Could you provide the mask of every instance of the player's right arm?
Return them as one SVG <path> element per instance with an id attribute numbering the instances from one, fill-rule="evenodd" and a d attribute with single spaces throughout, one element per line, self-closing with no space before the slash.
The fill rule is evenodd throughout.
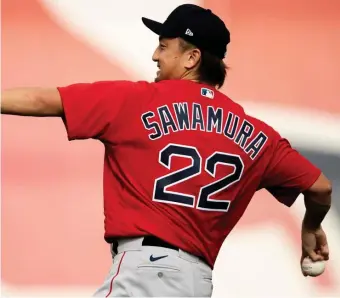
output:
<path id="1" fill-rule="evenodd" d="M 329 249 L 326 235 L 322 228 L 321 224 L 326 216 L 331 207 L 331 203 L 332 187 L 331 183 L 324 174 L 321 174 L 314 184 L 303 193 L 306 210 L 305 215 L 303 220 L 301 238 L 302 236 L 302 246 L 303 248 L 301 262 L 305 256 L 310 256 L 315 261 L 324 259 L 325 260 L 329 260 Z"/>
<path id="2" fill-rule="evenodd" d="M 321 174 L 314 184 L 308 189 L 304 193 L 304 197 L 306 212 L 304 219 L 304 226 L 308 229 L 312 229 L 314 230 L 320 228 L 322 222 L 329 210 L 331 206 L 331 201 L 332 187 L 331 183 L 324 174 Z"/>
<path id="3" fill-rule="evenodd" d="M 314 261 L 323 259 L 327 260 L 329 254 L 326 236 L 321 227 L 321 225 L 331 206 L 331 199 L 332 187 L 331 183 L 319 169 L 297 151 L 291 147 L 290 143 L 285 139 L 277 136 L 277 141 L 273 143 L 273 147 L 271 153 L 271 159 L 264 174 L 260 188 L 265 188 L 279 201 L 287 206 L 291 206 L 299 195 L 303 193 L 306 210 L 302 225 L 302 239 L 303 257 L 307 256 L 311 257 Z"/>

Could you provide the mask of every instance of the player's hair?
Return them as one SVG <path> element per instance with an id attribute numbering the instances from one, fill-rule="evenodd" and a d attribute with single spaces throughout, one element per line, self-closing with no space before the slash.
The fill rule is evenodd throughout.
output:
<path id="1" fill-rule="evenodd" d="M 224 84 L 228 68 L 223 60 L 213 55 L 208 52 L 201 50 L 201 59 L 200 64 L 198 68 L 198 81 L 209 84 L 218 87 L 216 88 L 221 88 Z M 184 52 L 185 51 L 191 49 L 196 48 L 195 46 L 180 38 L 180 46 Z"/>

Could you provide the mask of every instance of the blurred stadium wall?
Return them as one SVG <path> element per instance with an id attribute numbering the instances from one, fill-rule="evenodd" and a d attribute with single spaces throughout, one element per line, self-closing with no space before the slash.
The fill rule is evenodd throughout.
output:
<path id="1" fill-rule="evenodd" d="M 224 244 L 214 272 L 214 297 L 340 297 L 340 291 L 340 104 L 340 0 L 207 0 L 191 2 L 211 8 L 224 18 L 231 31 L 231 43 L 228 50 L 227 62 L 231 68 L 223 91 L 242 104 L 248 112 L 266 121 L 291 140 L 292 144 L 313 161 L 334 181 L 334 207 L 324 225 L 328 233 L 331 251 L 331 260 L 324 275 L 318 279 L 302 278 L 299 269 L 300 246 L 299 235 L 303 206 L 301 198 L 290 210 L 281 205 L 265 192 L 258 193 L 240 223 Z M 54 119 L 34 119 L 3 116 L 2 122 L 2 291 L 4 296 L 90 296 L 103 280 L 110 266 L 110 257 L 107 245 L 103 242 L 102 180 L 103 146 L 93 141 L 68 143 L 62 121 Z M 17 86 L 52 86 L 109 79 L 152 80 L 156 69 L 150 58 L 158 40 L 139 20 L 143 15 L 163 20 L 172 9 L 185 1 L 117 0 L 2 0 L 2 88 Z"/>

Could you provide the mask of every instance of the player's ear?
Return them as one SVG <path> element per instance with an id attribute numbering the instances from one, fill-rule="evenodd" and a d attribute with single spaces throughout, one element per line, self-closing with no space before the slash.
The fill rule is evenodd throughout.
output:
<path id="1" fill-rule="evenodd" d="M 200 63 L 201 57 L 201 51 L 197 48 L 192 48 L 194 49 L 187 50 L 186 55 L 185 63 L 184 67 L 188 69 L 192 69 L 194 68 Z"/>

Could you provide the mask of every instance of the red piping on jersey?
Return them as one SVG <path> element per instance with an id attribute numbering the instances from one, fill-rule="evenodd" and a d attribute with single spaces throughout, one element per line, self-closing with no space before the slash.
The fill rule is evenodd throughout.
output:
<path id="1" fill-rule="evenodd" d="M 106 296 L 106 298 L 109 297 L 112 291 L 113 287 L 113 282 L 114 280 L 118 275 L 119 274 L 121 265 L 126 252 L 124 252 L 119 263 L 118 268 L 116 273 L 112 278 L 110 283 L 110 287 L 109 292 Z"/>

